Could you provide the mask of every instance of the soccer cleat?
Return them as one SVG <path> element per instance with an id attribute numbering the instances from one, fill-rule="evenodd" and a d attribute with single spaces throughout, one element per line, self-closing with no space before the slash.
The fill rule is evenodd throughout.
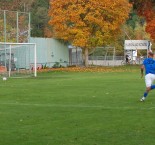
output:
<path id="1" fill-rule="evenodd" d="M 139 100 L 142 102 L 146 101 L 145 100 L 145 97 L 143 97 Z"/>

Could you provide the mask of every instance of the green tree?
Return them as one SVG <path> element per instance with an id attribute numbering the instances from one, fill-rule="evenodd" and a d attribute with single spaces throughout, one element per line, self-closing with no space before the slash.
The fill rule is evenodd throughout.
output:
<path id="1" fill-rule="evenodd" d="M 32 5 L 31 11 L 32 23 L 32 28 L 31 35 L 35 37 L 43 37 L 44 35 L 44 31 L 48 24 L 49 17 L 48 16 L 49 0 L 36 0 Z"/>

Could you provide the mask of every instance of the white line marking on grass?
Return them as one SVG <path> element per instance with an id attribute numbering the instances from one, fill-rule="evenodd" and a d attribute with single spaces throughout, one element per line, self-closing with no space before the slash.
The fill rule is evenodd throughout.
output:
<path id="1" fill-rule="evenodd" d="M 143 107 L 129 107 L 131 106 L 123 107 L 114 107 L 110 106 L 112 107 L 97 105 L 99 106 L 93 105 L 70 105 L 54 104 L 38 104 L 34 103 L 36 104 L 28 103 L 20 103 L 16 102 L 18 103 L 0 103 L 0 105 L 6 105 L 21 106 L 29 106 L 44 107 L 53 107 L 68 108 L 99 108 L 103 109 L 116 110 L 131 110 L 135 109 L 146 110 L 151 110 L 155 109 L 155 107 L 147 107 L 149 108 Z"/>

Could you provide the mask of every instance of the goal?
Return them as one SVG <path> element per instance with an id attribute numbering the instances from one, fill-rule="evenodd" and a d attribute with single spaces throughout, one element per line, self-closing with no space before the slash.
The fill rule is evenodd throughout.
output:
<path id="1" fill-rule="evenodd" d="M 3 43 L 5 42 L 0 42 L 0 73 L 1 75 L 5 75 L 7 77 L 21 77 L 32 76 L 36 77 L 37 76 L 36 55 L 36 44 L 34 43 L 7 43 L 9 42 Z"/>

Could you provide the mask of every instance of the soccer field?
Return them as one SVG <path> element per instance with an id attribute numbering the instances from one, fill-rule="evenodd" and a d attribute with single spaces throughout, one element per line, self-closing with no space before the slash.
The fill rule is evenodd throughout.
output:
<path id="1" fill-rule="evenodd" d="M 0 145 L 155 145 L 155 120 L 154 116 L 155 112 L 155 91 L 151 91 L 146 102 L 139 102 L 140 99 L 145 89 L 144 80 L 140 78 L 140 70 L 131 72 L 112 72 L 108 73 L 102 72 L 53 72 L 39 73 L 37 78 L 13 79 L 8 79 L 6 82 L 1 79 L 0 84 L 1 89 L 0 94 Z"/>

